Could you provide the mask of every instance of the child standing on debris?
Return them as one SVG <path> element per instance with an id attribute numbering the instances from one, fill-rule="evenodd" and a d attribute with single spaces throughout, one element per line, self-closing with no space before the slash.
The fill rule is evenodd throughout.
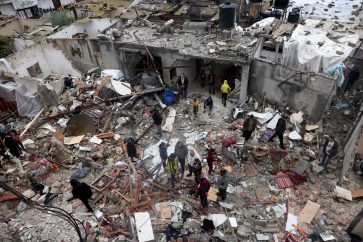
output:
<path id="1" fill-rule="evenodd" d="M 323 155 L 321 163 L 318 165 L 323 165 L 325 169 L 329 163 L 330 164 L 331 159 L 335 157 L 338 153 L 339 146 L 333 135 L 330 135 L 326 140 L 323 147 Z"/>
<path id="2" fill-rule="evenodd" d="M 166 160 L 168 159 L 167 148 L 170 145 L 165 143 L 166 142 L 161 142 L 159 146 L 159 152 L 162 163 L 164 168 L 166 168 Z"/>
<path id="3" fill-rule="evenodd" d="M 70 183 L 72 186 L 72 198 L 68 199 L 67 201 L 69 202 L 75 199 L 80 199 L 86 207 L 88 211 L 89 212 L 93 212 L 93 210 L 89 204 L 88 201 L 92 196 L 93 194 L 91 189 L 90 186 L 83 182 L 81 184 L 79 181 L 75 180 L 71 180 Z"/>
<path id="4" fill-rule="evenodd" d="M 176 157 L 175 153 L 171 153 L 167 161 L 167 167 L 166 171 L 170 174 L 170 179 L 172 187 L 173 189 L 175 186 L 175 182 L 176 176 L 178 172 L 178 168 L 179 162 L 177 156 Z"/>
<path id="5" fill-rule="evenodd" d="M 200 198 L 201 206 L 203 209 L 207 207 L 208 207 L 208 199 L 207 201 L 208 194 L 210 187 L 210 183 L 207 178 L 203 175 L 198 186 L 198 193 Z"/>
<path id="6" fill-rule="evenodd" d="M 213 105 L 213 101 L 212 96 L 207 96 L 209 97 L 205 100 L 204 105 L 204 113 L 206 112 L 206 108 L 209 108 L 210 112 L 209 114 L 210 116 L 212 111 Z"/>
<path id="7" fill-rule="evenodd" d="M 193 112 L 194 116 L 197 116 L 198 110 L 199 112 L 200 101 L 198 99 L 194 99 L 193 104 Z"/>
<path id="8" fill-rule="evenodd" d="M 215 153 L 215 149 L 211 148 L 208 149 L 207 158 L 207 162 L 209 169 L 208 173 L 211 174 L 213 171 L 213 164 Z"/>
<path id="9" fill-rule="evenodd" d="M 221 199 L 223 202 L 226 198 L 226 191 L 229 183 L 228 182 L 227 170 L 223 168 L 223 169 L 220 170 L 220 175 L 217 181 L 217 186 L 219 190 L 219 192 L 217 194 Z"/>
<path id="10" fill-rule="evenodd" d="M 196 184 L 199 184 L 201 179 L 202 171 L 202 165 L 200 160 L 199 159 L 195 159 L 193 166 L 193 171 Z"/>
<path id="11" fill-rule="evenodd" d="M 224 80 L 224 82 L 221 87 L 222 98 L 222 102 L 225 107 L 226 107 L 227 98 L 228 94 L 231 90 L 231 87 L 229 85 L 227 80 Z"/>
<path id="12" fill-rule="evenodd" d="M 152 118 L 155 125 L 157 129 L 157 133 L 158 133 L 160 139 L 162 136 L 162 129 L 161 125 L 163 120 L 158 110 L 157 109 L 153 109 L 152 114 Z"/>

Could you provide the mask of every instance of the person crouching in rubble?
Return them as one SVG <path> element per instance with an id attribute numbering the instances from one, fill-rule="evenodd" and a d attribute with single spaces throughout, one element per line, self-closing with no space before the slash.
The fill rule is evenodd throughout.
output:
<path id="1" fill-rule="evenodd" d="M 180 173 L 181 178 L 183 178 L 185 170 L 185 163 L 187 155 L 189 151 L 187 147 L 182 141 L 178 141 L 176 144 L 174 152 L 177 157 L 179 161 L 181 170 L 181 175 Z"/>
<path id="2" fill-rule="evenodd" d="M 208 199 L 207 201 L 208 194 L 210 187 L 210 183 L 207 178 L 203 175 L 198 186 L 198 193 L 200 198 L 201 206 L 203 209 L 208 207 Z"/>
<path id="3" fill-rule="evenodd" d="M 281 149 L 285 149 L 283 142 L 283 135 L 286 129 L 286 125 L 285 116 L 283 115 L 278 121 L 275 129 L 275 133 L 270 137 L 269 142 L 270 142 L 277 136 L 278 136 L 280 143 L 280 147 Z"/>
<path id="4" fill-rule="evenodd" d="M 204 113 L 206 112 L 206 108 L 209 108 L 210 112 L 209 113 L 210 116 L 212 111 L 213 105 L 213 101 L 212 96 L 207 96 L 209 97 L 205 100 L 204 105 Z"/>
<path id="5" fill-rule="evenodd" d="M 131 162 L 135 162 L 138 157 L 137 152 L 136 145 L 138 142 L 138 140 L 135 141 L 133 138 L 129 138 L 126 142 L 127 153 L 129 158 L 131 159 Z"/>
<path id="6" fill-rule="evenodd" d="M 5 135 L 5 133 L 1 133 L 1 141 L 3 145 L 7 151 L 5 153 L 10 159 L 12 161 L 16 164 L 18 170 L 22 173 L 24 172 L 21 162 L 19 159 L 22 153 L 22 151 L 21 147 L 17 141 L 13 139 L 14 138 L 8 135 Z"/>
<path id="7" fill-rule="evenodd" d="M 323 154 L 321 162 L 322 163 L 318 164 L 324 166 L 325 169 L 329 163 L 330 164 L 332 158 L 334 158 L 338 153 L 339 146 L 333 135 L 330 135 L 326 140 L 323 147 Z"/>
<path id="8" fill-rule="evenodd" d="M 163 120 L 161 115 L 157 109 L 153 109 L 152 113 L 152 117 L 155 127 L 156 125 L 158 136 L 159 134 L 159 138 L 163 137 L 162 136 L 162 129 L 161 125 Z"/>
<path id="9" fill-rule="evenodd" d="M 65 88 L 73 88 L 73 83 L 72 76 L 69 74 L 68 76 L 64 77 L 64 84 Z"/>
<path id="10" fill-rule="evenodd" d="M 179 162 L 177 156 L 176 157 L 175 153 L 171 153 L 167 161 L 167 167 L 166 172 L 170 174 L 170 179 L 172 187 L 173 188 L 175 187 L 175 183 L 177 172 L 178 174 Z"/>
<path id="11" fill-rule="evenodd" d="M 66 200 L 69 202 L 75 199 L 78 199 L 82 201 L 82 202 L 86 207 L 88 211 L 89 212 L 93 212 L 93 210 L 90 205 L 89 206 L 88 199 L 90 199 L 92 197 L 93 193 L 90 187 L 90 186 L 83 182 L 80 183 L 79 181 L 73 179 L 69 182 L 72 186 L 72 195 L 73 195 L 70 199 Z"/>
<path id="12" fill-rule="evenodd" d="M 226 191 L 229 184 L 228 179 L 227 170 L 225 169 L 221 169 L 220 171 L 220 175 L 217 181 L 217 186 L 219 190 L 219 192 L 217 194 L 221 199 L 223 202 L 226 198 Z"/>
<path id="13" fill-rule="evenodd" d="M 243 133 L 242 137 L 246 138 L 245 139 L 245 141 L 247 141 L 249 140 L 257 125 L 257 121 L 255 117 L 252 114 L 244 121 L 243 126 Z"/>

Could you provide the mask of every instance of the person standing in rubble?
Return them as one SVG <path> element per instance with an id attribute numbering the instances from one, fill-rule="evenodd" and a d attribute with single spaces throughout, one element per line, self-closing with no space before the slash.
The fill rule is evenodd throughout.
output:
<path id="1" fill-rule="evenodd" d="M 242 137 L 246 138 L 245 139 L 245 141 L 247 141 L 249 140 L 257 125 L 257 121 L 255 117 L 252 114 L 244 121 L 243 126 L 243 133 Z"/>
<path id="2" fill-rule="evenodd" d="M 167 149 L 167 147 L 170 145 L 165 143 L 166 142 L 161 142 L 159 146 L 159 153 L 162 163 L 162 164 L 165 169 L 166 165 L 166 162 L 168 158 Z"/>
<path id="3" fill-rule="evenodd" d="M 203 209 L 208 207 L 208 199 L 207 201 L 208 194 L 210 187 L 210 183 L 207 178 L 203 175 L 198 186 L 198 193 L 200 198 L 201 206 Z"/>
<path id="4" fill-rule="evenodd" d="M 159 138 L 163 137 L 162 136 L 162 129 L 161 125 L 163 120 L 161 115 L 157 109 L 153 109 L 152 113 L 152 117 L 155 127 L 156 125 L 158 136 L 159 134 Z"/>
<path id="5" fill-rule="evenodd" d="M 192 149 L 189 149 L 186 160 L 188 164 L 189 174 L 186 176 L 189 177 L 193 174 L 193 167 L 196 159 L 199 159 L 200 161 L 200 157 L 199 155 L 194 148 L 190 148 Z"/>
<path id="6" fill-rule="evenodd" d="M 184 74 L 183 72 L 180 77 L 179 77 L 177 82 L 180 93 L 182 98 L 186 99 L 187 97 L 188 80 L 188 79 Z"/>
<path id="7" fill-rule="evenodd" d="M 24 146 L 20 140 L 20 139 L 16 130 L 14 129 L 13 129 L 9 131 L 9 137 L 10 135 L 23 151 L 26 151 Z"/>
<path id="8" fill-rule="evenodd" d="M 275 133 L 270 137 L 269 142 L 273 141 L 273 139 L 277 136 L 278 136 L 280 143 L 280 147 L 281 149 L 285 149 L 283 142 L 283 135 L 286 129 L 286 125 L 285 116 L 283 115 L 278 121 L 275 129 Z"/>
<path id="9" fill-rule="evenodd" d="M 204 88 L 206 83 L 206 71 L 205 73 L 204 69 L 202 69 L 200 74 L 201 88 Z"/>
<path id="10" fill-rule="evenodd" d="M 344 92 L 346 92 L 351 89 L 354 83 L 359 79 L 360 73 L 357 67 L 353 65 L 351 69 L 350 67 L 347 77 L 347 82 Z"/>
<path id="11" fill-rule="evenodd" d="M 333 158 L 338 154 L 339 146 L 336 140 L 335 139 L 334 135 L 329 135 L 329 136 L 325 141 L 323 148 L 323 154 L 321 162 L 322 163 L 318 164 L 324 166 L 325 169 L 329 163 L 330 164 L 332 158 Z"/>
<path id="12" fill-rule="evenodd" d="M 167 168 L 166 170 L 168 174 L 169 172 L 170 178 L 170 179 L 172 187 L 173 189 L 175 186 L 175 184 L 176 176 L 178 172 L 179 166 L 179 162 L 177 157 L 175 153 L 171 153 L 167 161 Z"/>
<path id="13" fill-rule="evenodd" d="M 185 170 L 185 163 L 188 152 L 188 148 L 186 146 L 182 141 L 178 141 L 176 144 L 174 152 L 177 157 L 178 161 L 179 161 L 181 169 L 181 175 L 180 173 L 181 178 L 183 178 Z"/>
<path id="14" fill-rule="evenodd" d="M 214 95 L 215 93 L 214 87 L 216 82 L 216 76 L 213 71 L 214 70 L 211 70 L 209 75 L 208 76 L 208 83 L 209 93 L 210 95 Z"/>
<path id="15" fill-rule="evenodd" d="M 1 137 L 1 141 L 6 150 L 5 154 L 9 157 L 10 157 L 10 160 L 16 164 L 18 170 L 22 173 L 24 172 L 20 159 L 19 159 L 22 153 L 22 149 L 18 142 L 11 137 L 10 135 L 6 135 L 5 133 L 1 133 L 0 135 Z"/>
<path id="16" fill-rule="evenodd" d="M 227 80 L 224 80 L 224 82 L 221 87 L 222 98 L 222 102 L 225 107 L 226 107 L 227 100 L 228 94 L 231 90 L 231 87 L 229 85 Z"/>
<path id="17" fill-rule="evenodd" d="M 138 142 L 138 140 L 134 140 L 133 138 L 128 138 L 130 139 L 127 139 L 126 143 L 126 147 L 128 156 L 131 160 L 131 162 L 135 162 L 138 157 L 137 152 L 136 145 Z"/>
<path id="18" fill-rule="evenodd" d="M 198 99 L 194 99 L 193 104 L 193 113 L 195 117 L 196 117 L 199 110 L 200 102 Z"/>
<path id="19" fill-rule="evenodd" d="M 209 108 L 210 112 L 209 113 L 210 116 L 212 111 L 213 105 L 213 101 L 212 96 L 207 96 L 209 97 L 205 100 L 204 105 L 204 113 L 205 113 L 207 108 Z"/>
<path id="20" fill-rule="evenodd" d="M 226 198 L 226 191 L 228 187 L 229 183 L 228 181 L 228 177 L 227 170 L 223 168 L 223 169 L 220 170 L 220 176 L 218 178 L 217 182 L 217 186 L 219 190 L 220 191 L 216 194 L 221 198 L 221 201 L 224 201 Z"/>
<path id="21" fill-rule="evenodd" d="M 89 206 L 88 199 L 90 199 L 92 197 L 93 193 L 90 187 L 90 186 L 83 182 L 79 182 L 79 181 L 72 179 L 74 180 L 70 180 L 70 184 L 72 185 L 72 195 L 73 195 L 70 199 L 66 200 L 69 202 L 75 199 L 78 199 L 82 201 L 82 202 L 86 207 L 88 211 L 89 212 L 93 212 L 93 210 L 90 205 Z"/>
<path id="22" fill-rule="evenodd" d="M 195 182 L 198 185 L 200 183 L 202 172 L 202 165 L 200 159 L 195 159 L 193 166 L 193 170 Z"/>
<path id="23" fill-rule="evenodd" d="M 206 151 L 208 151 L 207 154 L 207 162 L 209 170 L 208 172 L 210 175 L 213 171 L 213 164 L 215 157 L 215 149 L 211 148 L 210 148 Z"/>
<path id="24" fill-rule="evenodd" d="M 69 74 L 68 76 L 64 77 L 64 84 L 65 88 L 71 88 L 73 87 L 73 83 L 72 76 Z"/>

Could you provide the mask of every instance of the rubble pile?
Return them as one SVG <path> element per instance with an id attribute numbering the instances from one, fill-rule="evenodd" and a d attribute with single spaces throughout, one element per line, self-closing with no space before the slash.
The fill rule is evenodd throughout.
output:
<path id="1" fill-rule="evenodd" d="M 107 97 L 109 93 L 103 94 L 103 101 L 99 102 L 103 87 L 112 78 L 102 77 L 84 84 L 77 81 L 75 86 L 65 90 L 59 98 L 61 104 L 47 108 L 21 138 L 26 150 L 21 157 L 24 173 L 19 173 L 12 163 L 3 162 L 2 179 L 33 201 L 43 205 L 61 208 L 83 223 L 89 241 L 122 241 L 138 237 L 138 241 L 169 241 L 173 239 L 184 238 L 194 241 L 208 241 L 213 238 L 223 241 L 279 241 L 297 231 L 304 231 L 301 236 L 331 236 L 337 241 L 350 241 L 345 229 L 360 207 L 359 203 L 354 203 L 349 191 L 359 188 L 356 183 L 339 184 L 342 153 L 338 155 L 325 170 L 320 164 L 320 149 L 325 139 L 324 135 L 334 124 L 330 118 L 319 124 L 310 123 L 303 113 L 281 106 L 270 104 L 256 97 L 251 97 L 241 107 L 223 106 L 215 96 L 215 106 L 212 112 L 199 111 L 196 117 L 192 112 L 191 104 L 193 99 L 205 100 L 206 96 L 194 90 L 187 100 L 178 100 L 166 108 L 160 98 L 154 99 L 153 90 L 159 92 L 163 88 L 137 89 L 130 94 Z M 17 232 L 23 241 L 74 241 L 77 236 L 71 225 L 61 218 L 38 211 L 3 189 L 0 197 L 2 209 L 11 214 L 8 225 Z M 172 188 L 159 156 L 159 144 L 163 141 L 169 144 L 168 154 L 173 153 L 176 142 L 183 141 L 189 149 L 194 148 L 202 158 L 202 171 L 212 184 L 208 194 L 209 205 L 207 209 L 200 208 L 194 177 L 188 177 L 187 172 L 176 180 L 177 186 Z M 69 179 L 81 180 L 92 186 L 93 194 L 91 203 L 94 213 L 88 213 L 81 200 L 67 201 L 72 195 Z M 276 142 L 267 142 L 273 134 L 278 118 L 286 116 L 287 126 L 284 136 L 286 149 L 280 149 Z M 229 182 L 226 201 L 219 201 L 217 182 L 221 168 L 228 170 Z M 151 110 L 160 108 L 164 121 L 164 136 L 160 140 L 153 130 Z M 242 135 L 244 121 L 252 113 L 257 120 L 257 127 L 250 140 L 246 142 Z M 137 140 L 137 161 L 133 163 L 127 155 L 126 140 L 131 137 Z M 213 173 L 208 171 L 207 151 L 212 148 L 216 151 Z M 15 127 L 23 126 L 31 120 L 8 118 L 8 125 Z M 40 193 L 34 190 L 34 183 L 43 185 Z M 348 180 L 354 180 L 355 173 L 351 173 Z M 341 142 L 341 136 L 336 139 Z"/>

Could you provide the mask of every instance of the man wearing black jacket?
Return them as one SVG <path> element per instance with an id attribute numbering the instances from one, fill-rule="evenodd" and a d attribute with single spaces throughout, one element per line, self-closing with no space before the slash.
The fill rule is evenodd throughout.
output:
<path id="1" fill-rule="evenodd" d="M 278 121 L 275 129 L 275 133 L 270 137 L 269 141 L 272 141 L 277 135 L 279 138 L 280 144 L 280 148 L 283 149 L 285 149 L 283 142 L 283 135 L 286 129 L 286 122 L 284 117 L 281 117 Z"/>
<path id="2" fill-rule="evenodd" d="M 152 118 L 157 129 L 157 133 L 159 134 L 159 138 L 163 137 L 162 136 L 162 130 L 161 125 L 163 120 L 161 116 L 161 115 L 157 109 L 154 109 L 152 113 Z"/>
<path id="3" fill-rule="evenodd" d="M 331 159 L 335 157 L 338 154 L 339 146 L 333 135 L 330 135 L 326 140 L 323 147 L 323 154 L 322 159 L 320 165 L 322 165 L 325 167 L 330 163 Z"/>
<path id="4" fill-rule="evenodd" d="M 75 199 L 80 199 L 86 207 L 88 210 L 88 212 L 93 212 L 93 210 L 89 204 L 88 201 L 88 199 L 92 197 L 93 193 L 90 187 L 90 186 L 83 182 L 80 183 L 79 181 L 75 180 L 71 180 L 70 183 L 72 186 L 72 194 L 73 194 L 72 198 L 68 199 L 67 201 L 69 202 Z"/>

